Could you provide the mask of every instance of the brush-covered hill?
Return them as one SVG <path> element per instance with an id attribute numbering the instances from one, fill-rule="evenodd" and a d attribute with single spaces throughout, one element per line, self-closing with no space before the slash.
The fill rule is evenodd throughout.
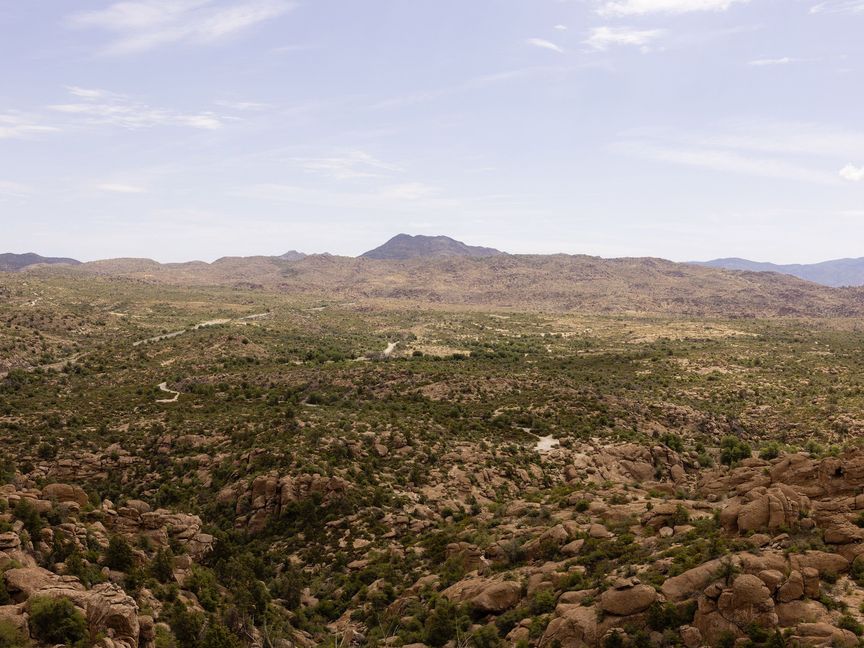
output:
<path id="1" fill-rule="evenodd" d="M 471 307 L 524 309 L 554 311 L 633 312 L 744 317 L 844 317 L 864 314 L 864 292 L 854 289 L 833 289 L 781 274 L 732 271 L 677 263 L 656 258 L 630 258 L 608 259 L 579 255 L 504 255 L 476 258 L 453 257 L 392 260 L 314 255 L 290 262 L 274 257 L 238 257 L 221 259 L 213 263 L 160 264 L 150 260 L 122 259 L 95 262 L 64 269 L 40 268 L 38 272 L 55 272 L 116 277 L 159 283 L 196 286 L 222 286 L 283 292 L 316 298 L 353 300 L 364 299 Z"/>
<path id="2" fill-rule="evenodd" d="M 14 254 L 16 253 L 4 253 L 0 255 L 0 271 L 11 272 L 17 271 L 27 267 L 39 264 L 56 264 L 77 265 L 81 263 L 80 261 L 70 258 L 44 257 L 34 253 Z"/>

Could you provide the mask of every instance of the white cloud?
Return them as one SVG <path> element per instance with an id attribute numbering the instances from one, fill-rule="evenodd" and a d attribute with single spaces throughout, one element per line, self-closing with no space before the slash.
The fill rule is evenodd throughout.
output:
<path id="1" fill-rule="evenodd" d="M 74 14 L 69 22 L 73 27 L 101 29 L 114 34 L 114 40 L 106 47 L 105 54 L 125 54 L 143 51 L 163 45 L 182 42 L 198 44 L 213 43 L 239 33 L 255 25 L 284 14 L 294 7 L 295 3 L 288 0 L 246 0 L 227 3 L 210 0 L 123 0 L 114 2 L 105 8 Z"/>
<path id="2" fill-rule="evenodd" d="M 102 90 L 70 87 L 70 93 L 85 101 L 52 105 L 47 107 L 52 111 L 80 118 L 88 125 L 111 125 L 129 129 L 134 129 L 158 126 L 183 126 L 197 129 L 214 130 L 221 128 L 222 122 L 219 116 L 211 112 L 191 113 L 182 113 L 166 109 L 153 107 L 113 92 Z"/>
<path id="3" fill-rule="evenodd" d="M 864 166 L 856 166 L 852 164 L 848 164 L 839 171 L 840 177 L 846 180 L 854 182 L 859 182 L 864 181 Z"/>
<path id="4" fill-rule="evenodd" d="M 637 157 L 722 172 L 826 185 L 836 184 L 835 177 L 818 169 L 777 158 L 758 157 L 747 153 L 731 150 L 705 148 L 694 146 L 678 146 L 646 142 L 627 142 L 613 145 L 613 150 Z"/>
<path id="5" fill-rule="evenodd" d="M 96 188 L 100 191 L 111 193 L 132 194 L 146 193 L 146 189 L 140 186 L 120 183 L 103 183 L 96 186 Z"/>
<path id="6" fill-rule="evenodd" d="M 5 139 L 18 139 L 30 136 L 35 135 L 59 131 L 57 127 L 41 123 L 39 119 L 33 116 L 14 112 L 0 113 L 0 140 Z"/>
<path id="7" fill-rule="evenodd" d="M 568 30 L 568 26 L 562 24 L 558 24 L 554 26 L 554 29 L 560 31 L 566 31 Z"/>
<path id="8" fill-rule="evenodd" d="M 535 47 L 552 51 L 563 54 L 564 52 L 563 48 L 552 42 L 544 39 L 538 38 L 530 38 L 525 42 L 529 45 Z"/>
<path id="9" fill-rule="evenodd" d="M 780 58 L 776 58 L 758 59 L 749 61 L 747 65 L 758 67 L 770 66 L 785 65 L 798 62 L 801 60 L 788 57 L 782 57 Z"/>
<path id="10" fill-rule="evenodd" d="M 747 2 L 750 0 L 611 0 L 603 2 L 598 11 L 601 15 L 613 16 L 642 15 L 654 13 L 664 13 L 677 14 L 702 11 L 724 11 L 728 9 L 734 4 Z"/>
<path id="11" fill-rule="evenodd" d="M 833 14 L 864 14 L 864 0 L 840 0 L 831 2 L 822 2 L 810 8 L 810 14 L 824 13 Z"/>
<path id="12" fill-rule="evenodd" d="M 594 28 L 585 43 L 595 50 L 603 51 L 612 46 L 636 46 L 645 49 L 654 41 L 664 34 L 664 30 L 657 29 L 649 30 L 638 30 L 625 27 L 603 27 Z"/>

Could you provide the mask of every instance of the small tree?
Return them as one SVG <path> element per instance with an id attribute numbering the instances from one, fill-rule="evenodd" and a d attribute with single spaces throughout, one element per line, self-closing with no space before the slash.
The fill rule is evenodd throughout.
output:
<path id="1" fill-rule="evenodd" d="M 163 583 L 169 582 L 173 577 L 173 556 L 171 550 L 166 548 L 159 551 L 154 558 L 150 566 L 150 571 L 153 577 Z"/>
<path id="2" fill-rule="evenodd" d="M 111 569 L 125 572 L 132 568 L 134 564 L 134 554 L 132 549 L 126 540 L 119 536 L 113 536 L 110 541 L 105 556 L 105 564 Z"/>
<path id="3" fill-rule="evenodd" d="M 29 622 L 31 633 L 43 643 L 52 644 L 64 644 L 70 646 L 82 645 L 87 637 L 87 626 L 85 618 L 68 598 L 37 597 L 30 598 L 29 605 L 30 617 Z"/>

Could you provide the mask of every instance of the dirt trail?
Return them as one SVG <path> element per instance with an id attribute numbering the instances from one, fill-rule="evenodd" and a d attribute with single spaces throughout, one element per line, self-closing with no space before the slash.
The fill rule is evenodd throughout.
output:
<path id="1" fill-rule="evenodd" d="M 169 399 L 157 399 L 156 402 L 159 403 L 170 403 L 175 402 L 179 399 L 180 392 L 169 389 L 167 385 L 167 381 L 162 383 L 157 386 L 161 391 L 169 393 L 175 395 Z"/>
<path id="2" fill-rule="evenodd" d="M 259 319 L 271 313 L 258 313 L 237 318 L 226 318 L 207 320 L 189 328 L 169 333 L 159 335 L 133 342 L 132 346 L 136 347 L 143 344 L 156 342 L 180 336 L 184 334 L 204 328 L 229 323 L 233 321 L 241 321 Z"/>

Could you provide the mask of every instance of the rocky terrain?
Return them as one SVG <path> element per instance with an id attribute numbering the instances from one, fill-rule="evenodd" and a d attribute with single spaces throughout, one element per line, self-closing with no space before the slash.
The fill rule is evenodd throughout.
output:
<path id="1" fill-rule="evenodd" d="M 291 261 L 273 257 L 228 257 L 209 263 L 160 264 L 148 259 L 119 259 L 91 262 L 72 268 L 41 268 L 30 273 L 42 277 L 125 279 L 155 284 L 202 288 L 219 287 L 264 293 L 274 292 L 320 300 L 374 300 L 390 302 L 400 308 L 450 306 L 482 310 L 501 309 L 539 311 L 644 314 L 670 314 L 717 317 L 850 317 L 864 314 L 864 293 L 859 289 L 829 288 L 781 274 L 723 270 L 649 258 L 617 259 L 562 255 L 500 255 L 476 257 L 452 256 L 397 259 L 352 258 L 327 255 L 311 255 Z"/>
<path id="2" fill-rule="evenodd" d="M 0 645 L 187 648 L 354 646 L 439 647 L 858 646 L 864 631 L 864 335 L 856 319 L 745 318 L 503 309 L 336 294 L 327 299 L 265 287 L 255 289 L 39 270 L 0 276 L 0 494 Z"/>

